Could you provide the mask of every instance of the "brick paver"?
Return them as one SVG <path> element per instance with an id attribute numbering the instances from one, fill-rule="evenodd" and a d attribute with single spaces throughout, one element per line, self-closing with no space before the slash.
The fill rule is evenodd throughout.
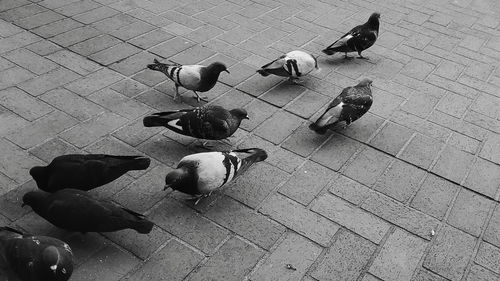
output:
<path id="1" fill-rule="evenodd" d="M 75 269 L 72 280 L 259 280 L 462 281 L 500 280 L 500 5 L 495 0 L 335 1 L 313 0 L 218 0 L 214 1 L 140 0 L 0 0 L 0 214 L 0 222 L 40 234 L 49 234 L 69 242 L 75 255 Z M 153 112 L 198 106 L 188 93 L 183 96 L 183 103 L 173 101 L 174 85 L 162 74 L 145 68 L 154 58 L 167 59 L 186 64 L 224 62 L 231 73 L 220 76 L 219 83 L 207 94 L 209 102 L 229 108 L 244 107 L 250 116 L 231 139 L 215 147 L 261 147 L 270 155 L 225 189 L 195 205 L 178 192 L 162 191 L 165 176 L 183 156 L 199 151 L 192 145 L 193 140 L 160 128 L 143 128 L 142 117 Z M 31 167 L 50 162 L 55 156 L 70 153 L 145 154 L 153 159 L 150 169 L 132 172 L 91 192 L 148 216 L 156 225 L 148 236 L 129 230 L 112 233 L 70 233 L 58 230 L 21 205 L 22 194 L 37 187 L 28 172 Z M 342 89 L 365 77 L 373 79 L 374 104 L 368 113 L 349 127 L 318 136 L 307 128 Z M 381 15 L 380 37 L 373 47 L 362 53 L 371 60 L 343 60 L 341 54 L 326 58 L 320 50 L 377 10 Z M 256 75 L 256 68 L 295 48 L 317 55 L 321 71 L 302 78 L 303 86 L 290 85 L 281 77 Z M 0 281 L 9 280 L 0 272 Z"/>

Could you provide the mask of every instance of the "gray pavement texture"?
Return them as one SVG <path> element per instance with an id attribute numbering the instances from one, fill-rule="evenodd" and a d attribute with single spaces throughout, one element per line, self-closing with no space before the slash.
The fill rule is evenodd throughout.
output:
<path id="1" fill-rule="evenodd" d="M 68 242 L 74 250 L 76 268 L 71 280 L 225 280 L 331 280 L 500 281 L 500 2 L 496 0 L 320 0 L 0 0 L 0 224 L 12 225 L 32 233 L 56 236 Z M 143 128 L 141 118 L 152 112 L 198 106 L 188 91 L 183 94 L 183 103 L 173 101 L 174 85 L 161 74 L 145 68 L 154 58 L 169 59 L 184 64 L 225 62 L 232 74 L 222 74 L 216 87 L 207 93 L 209 102 L 230 108 L 245 107 L 251 118 L 226 142 L 215 145 L 218 149 L 256 146 L 266 149 L 270 156 L 224 190 L 195 205 L 182 194 L 162 191 L 165 176 L 182 156 L 198 151 L 191 139 L 160 128 Z M 131 173 L 91 192 L 142 213 L 156 223 L 150 235 L 140 235 L 132 231 L 81 234 L 65 232 L 47 223 L 19 202 L 23 193 L 36 187 L 28 172 L 29 168 L 50 162 L 57 154 L 74 153 L 144 154 L 154 159 L 149 170 Z M 372 78 L 374 101 L 371 111 L 347 128 L 320 137 L 306 127 L 344 87 L 351 86 L 364 77 Z M 362 53 L 371 60 L 343 60 L 341 53 L 329 58 L 319 52 L 355 25 L 363 23 L 374 10 L 382 13 L 379 39 L 373 47 Z M 318 55 L 322 71 L 303 78 L 304 86 L 290 86 L 282 77 L 260 77 L 254 70 L 276 57 L 297 48 Z"/>

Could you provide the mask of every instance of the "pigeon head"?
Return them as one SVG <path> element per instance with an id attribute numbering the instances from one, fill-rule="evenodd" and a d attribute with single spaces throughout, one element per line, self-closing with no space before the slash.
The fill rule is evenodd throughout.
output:
<path id="1" fill-rule="evenodd" d="M 242 108 L 236 108 L 238 109 L 234 109 L 230 110 L 231 115 L 232 115 L 240 120 L 247 119 L 249 119 L 248 114 L 246 110 Z"/>
<path id="2" fill-rule="evenodd" d="M 47 167 L 37 166 L 32 168 L 31 168 L 29 172 L 35 181 L 39 189 L 45 190 L 46 187 L 47 189 L 48 181 L 48 174 Z"/>
<path id="3" fill-rule="evenodd" d="M 227 69 L 226 65 L 220 62 L 213 62 L 215 63 L 211 63 L 207 68 L 215 73 L 219 73 L 223 71 L 230 73 Z"/>
<path id="4" fill-rule="evenodd" d="M 45 201 L 50 194 L 51 193 L 47 193 L 39 191 L 30 191 L 25 194 L 22 199 L 23 201 L 22 208 L 26 205 L 30 206 L 33 210 L 39 210 L 43 213 L 42 209 L 43 210 L 45 205 Z"/>
<path id="5" fill-rule="evenodd" d="M 72 256 L 71 252 L 61 253 L 57 247 L 53 246 L 48 246 L 43 250 L 42 255 L 42 264 L 43 272 L 46 277 L 51 277 L 50 280 L 67 280 L 67 277 L 71 275 L 73 268 L 72 263 L 67 261 L 66 258 L 69 253 L 71 257 Z"/>
<path id="6" fill-rule="evenodd" d="M 367 24 L 371 27 L 378 30 L 379 26 L 380 13 L 376 12 L 372 14 L 371 15 L 368 20 Z"/>
<path id="7" fill-rule="evenodd" d="M 181 168 L 177 168 L 166 175 L 165 181 L 165 185 L 164 190 L 171 188 L 176 191 L 182 184 L 184 180 L 188 175 L 188 173 L 185 169 Z"/>
<path id="8" fill-rule="evenodd" d="M 367 78 L 364 79 L 357 84 L 358 87 L 364 87 L 368 86 L 368 87 L 372 85 L 373 81 Z"/>

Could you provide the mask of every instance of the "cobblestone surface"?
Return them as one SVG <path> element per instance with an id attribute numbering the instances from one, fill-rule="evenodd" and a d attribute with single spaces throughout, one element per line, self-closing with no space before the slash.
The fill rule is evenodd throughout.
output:
<path id="1" fill-rule="evenodd" d="M 74 251 L 76 266 L 72 280 L 305 280 L 385 280 L 412 281 L 435 280 L 500 280 L 500 2 L 493 0 L 380 0 L 277 0 L 0 0 L 0 214 L 0 223 L 40 234 L 54 235 L 68 242 Z M 224 62 L 230 70 L 207 95 L 210 102 L 230 108 L 245 107 L 251 116 L 223 148 L 257 146 L 267 150 L 270 158 L 252 168 L 235 183 L 196 206 L 179 193 L 162 191 L 164 177 L 182 156 L 196 152 L 191 140 L 159 128 L 143 128 L 142 117 L 152 112 L 196 106 L 196 102 L 186 96 L 183 103 L 173 102 L 174 86 L 162 74 L 145 69 L 153 58 L 168 59 L 184 64 Z M 131 173 L 92 192 L 147 215 L 156 225 L 151 233 L 144 236 L 128 230 L 115 233 L 69 233 L 53 227 L 20 203 L 23 193 L 36 187 L 27 170 L 51 161 L 57 155 L 76 152 L 130 154 L 145 154 L 153 159 L 150 170 Z M 317 135 L 307 128 L 333 97 L 365 76 L 373 79 L 374 104 L 369 113 L 344 130 Z M 363 54 L 371 60 L 343 60 L 341 55 L 326 57 L 319 51 L 355 25 L 363 23 L 374 10 L 382 14 L 379 40 Z M 303 86 L 290 85 L 279 77 L 261 77 L 254 70 L 275 57 L 298 48 L 317 55 L 322 71 L 305 77 Z M 1 272 L 0 281 L 12 280 Z"/>

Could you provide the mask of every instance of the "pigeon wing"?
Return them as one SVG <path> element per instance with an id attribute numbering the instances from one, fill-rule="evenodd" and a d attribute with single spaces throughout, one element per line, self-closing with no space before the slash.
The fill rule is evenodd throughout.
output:
<path id="1" fill-rule="evenodd" d="M 184 65 L 180 70 L 173 74 L 177 75 L 174 78 L 177 83 L 181 86 L 187 89 L 196 91 L 200 88 L 202 80 L 201 77 L 201 71 L 204 67 L 205 66 L 197 65 Z"/>
<path id="2" fill-rule="evenodd" d="M 358 36 L 359 36 L 360 30 L 362 29 L 363 25 L 358 25 L 345 34 L 340 38 L 325 49 L 335 49 L 347 47 L 351 44 L 348 43 L 354 38 Z"/>

